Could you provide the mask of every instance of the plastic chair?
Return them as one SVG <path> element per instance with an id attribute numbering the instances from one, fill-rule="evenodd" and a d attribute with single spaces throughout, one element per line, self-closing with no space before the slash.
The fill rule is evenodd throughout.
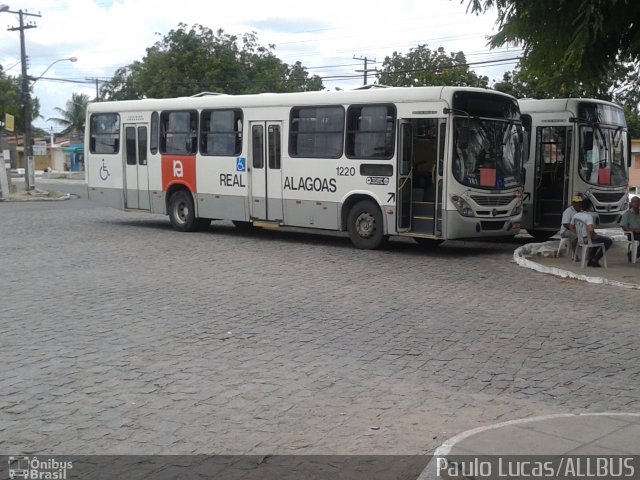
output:
<path id="1" fill-rule="evenodd" d="M 637 253 L 640 245 L 640 241 L 635 238 L 634 232 L 624 232 L 628 239 L 628 255 L 631 263 L 637 263 Z"/>
<path id="2" fill-rule="evenodd" d="M 604 243 L 593 243 L 588 230 L 588 225 L 580 219 L 574 219 L 578 243 L 574 255 L 573 259 L 575 262 L 579 251 L 581 256 L 581 267 L 584 268 L 588 257 L 589 249 L 596 249 L 595 254 L 598 248 L 602 250 L 602 258 L 605 269 L 607 267 L 606 252 Z"/>
<path id="3" fill-rule="evenodd" d="M 570 253 L 574 253 L 572 251 L 571 239 L 569 238 L 561 238 L 560 240 L 558 249 L 556 253 L 556 257 L 560 257 L 560 254 L 562 253 L 563 249 L 568 257 Z"/>

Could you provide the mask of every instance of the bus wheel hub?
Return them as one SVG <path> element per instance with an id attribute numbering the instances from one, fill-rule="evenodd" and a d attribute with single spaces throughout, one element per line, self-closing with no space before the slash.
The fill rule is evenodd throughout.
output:
<path id="1" fill-rule="evenodd" d="M 365 212 L 358 217 L 356 221 L 356 229 L 360 237 L 364 238 L 368 238 L 372 236 L 375 229 L 375 219 L 369 212 Z"/>

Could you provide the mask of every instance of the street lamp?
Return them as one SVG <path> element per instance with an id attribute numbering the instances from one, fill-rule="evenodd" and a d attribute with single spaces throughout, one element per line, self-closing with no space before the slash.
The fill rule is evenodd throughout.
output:
<path id="1" fill-rule="evenodd" d="M 34 83 L 43 77 L 48 70 L 54 65 L 57 63 L 65 61 L 75 62 L 77 61 L 77 57 L 71 57 L 67 58 L 64 58 L 56 60 L 49 65 L 38 77 L 30 77 L 30 80 Z"/>
<path id="2" fill-rule="evenodd" d="M 34 171 L 35 165 L 31 165 L 33 158 L 32 131 L 32 116 L 30 90 L 30 81 L 35 82 L 42 78 L 47 71 L 55 64 L 62 61 L 66 61 L 77 62 L 77 57 L 71 57 L 56 60 L 49 65 L 38 77 L 29 77 L 26 73 L 26 66 L 23 67 L 23 84 L 24 112 L 25 121 L 24 144 L 24 152 L 25 184 L 27 190 L 35 188 L 35 180 Z"/>

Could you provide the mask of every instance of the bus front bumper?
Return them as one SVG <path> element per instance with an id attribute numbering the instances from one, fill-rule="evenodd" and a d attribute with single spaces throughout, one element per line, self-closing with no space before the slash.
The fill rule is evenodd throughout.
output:
<path id="1" fill-rule="evenodd" d="M 519 233 L 522 223 L 522 215 L 510 217 L 493 218 L 489 217 L 465 217 L 454 211 L 445 211 L 447 228 L 446 235 L 446 239 L 454 239 L 458 238 L 514 236 Z"/>

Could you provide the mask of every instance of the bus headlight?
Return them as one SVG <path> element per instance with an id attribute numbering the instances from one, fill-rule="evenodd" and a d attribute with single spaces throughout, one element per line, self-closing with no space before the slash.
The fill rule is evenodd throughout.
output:
<path id="1" fill-rule="evenodd" d="M 474 216 L 474 211 L 466 201 L 457 195 L 451 195 L 450 198 L 457 210 L 461 215 L 466 217 L 470 217 Z"/>

